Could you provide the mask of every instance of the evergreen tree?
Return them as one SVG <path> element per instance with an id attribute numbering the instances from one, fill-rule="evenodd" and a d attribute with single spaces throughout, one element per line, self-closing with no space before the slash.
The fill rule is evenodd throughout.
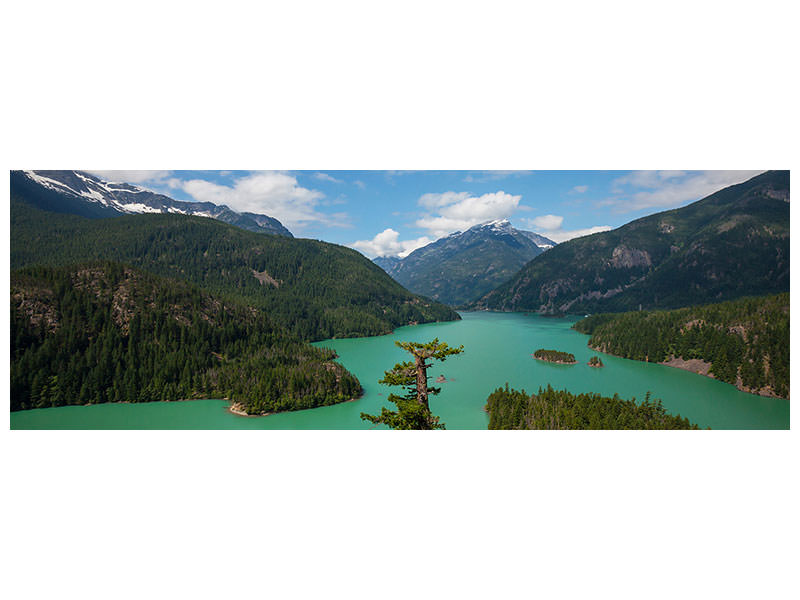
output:
<path id="1" fill-rule="evenodd" d="M 427 370 L 433 363 L 427 361 L 434 360 L 445 361 L 448 356 L 463 353 L 463 345 L 455 348 L 435 338 L 429 343 L 407 342 L 394 342 L 398 346 L 411 354 L 415 360 L 397 363 L 390 371 L 386 371 L 379 383 L 392 386 L 399 386 L 405 389 L 405 396 L 390 395 L 387 399 L 398 407 L 395 412 L 383 407 L 379 416 L 361 413 L 361 418 L 376 424 L 383 424 L 392 429 L 417 429 L 421 430 L 444 429 L 444 424 L 439 422 L 439 418 L 431 413 L 429 405 L 429 396 L 439 394 L 442 388 L 429 387 Z"/>
<path id="2" fill-rule="evenodd" d="M 512 389 L 506 383 L 505 388 L 498 388 L 488 397 L 486 408 L 490 418 L 489 429 L 698 429 L 688 419 L 667 413 L 660 400 L 652 400 L 648 391 L 643 402 L 637 403 L 635 398 L 631 400 L 623 400 L 616 394 L 611 398 L 593 394 L 573 394 L 565 390 L 554 390 L 550 385 L 532 395 Z"/>
<path id="3" fill-rule="evenodd" d="M 11 410 L 18 410 L 70 404 L 94 404 L 116 401 L 138 402 L 165 401 L 193 398 L 229 398 L 250 415 L 329 405 L 356 397 L 362 392 L 358 380 L 336 362 L 334 352 L 309 345 L 274 324 L 265 310 L 228 299 L 219 299 L 182 282 L 160 278 L 113 262 L 80 264 L 61 268 L 33 267 L 11 274 Z"/>
<path id="4" fill-rule="evenodd" d="M 626 358 L 662 362 L 675 358 L 698 359 L 708 363 L 713 377 L 746 390 L 785 398 L 789 398 L 789 336 L 790 306 L 788 293 L 772 296 L 758 297 L 665 311 L 636 311 L 627 313 L 594 315 L 576 323 L 573 329 L 591 336 L 588 342 L 591 348 Z"/>

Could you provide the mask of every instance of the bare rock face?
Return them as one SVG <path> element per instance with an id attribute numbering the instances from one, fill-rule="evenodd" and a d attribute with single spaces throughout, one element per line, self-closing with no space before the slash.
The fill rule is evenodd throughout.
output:
<path id="1" fill-rule="evenodd" d="M 616 268 L 648 267 L 652 265 L 652 261 L 648 252 L 644 250 L 631 249 L 622 244 L 614 248 L 612 255 L 611 265 Z"/>
<path id="2" fill-rule="evenodd" d="M 276 288 L 280 287 L 280 282 L 268 274 L 267 271 L 259 272 L 254 269 L 251 269 L 253 276 L 258 280 L 260 285 L 265 285 L 269 284 Z"/>
<path id="3" fill-rule="evenodd" d="M 790 195 L 788 189 L 778 189 L 770 188 L 765 191 L 765 195 L 770 198 L 781 200 L 788 202 L 790 201 Z"/>

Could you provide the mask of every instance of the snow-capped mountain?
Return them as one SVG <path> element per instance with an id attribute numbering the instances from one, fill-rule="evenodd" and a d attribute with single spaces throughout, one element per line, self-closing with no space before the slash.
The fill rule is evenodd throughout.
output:
<path id="1" fill-rule="evenodd" d="M 12 194 L 40 208 L 51 211 L 78 214 L 90 217 L 108 217 L 123 214 L 170 213 L 213 218 L 251 231 L 292 237 L 291 233 L 276 218 L 254 213 L 239 213 L 224 205 L 217 205 L 207 202 L 184 202 L 126 183 L 105 181 L 86 172 L 71 170 L 55 171 L 11 171 L 11 188 Z"/>
<path id="2" fill-rule="evenodd" d="M 467 231 L 488 231 L 494 234 L 500 235 L 505 234 L 513 236 L 517 234 L 521 234 L 530 240 L 543 251 L 553 247 L 557 244 L 549 239 L 539 234 L 529 231 L 514 229 L 508 219 L 499 219 L 480 224 L 472 227 Z M 463 235 L 463 232 L 456 232 L 450 236 L 458 236 Z"/>
<path id="3" fill-rule="evenodd" d="M 536 233 L 515 229 L 506 218 L 476 225 L 463 232 L 456 232 L 416 250 L 403 259 L 395 257 L 379 257 L 373 260 L 397 281 L 413 292 L 428 296 L 448 304 L 459 306 L 481 296 L 509 279 L 529 261 L 548 249 L 554 247 L 556 243 Z"/>

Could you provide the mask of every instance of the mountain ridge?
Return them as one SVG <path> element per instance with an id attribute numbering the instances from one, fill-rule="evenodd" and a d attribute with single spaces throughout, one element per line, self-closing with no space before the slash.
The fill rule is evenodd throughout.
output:
<path id="1" fill-rule="evenodd" d="M 533 259 L 511 279 L 469 305 L 474 309 L 521 311 L 537 311 L 545 314 L 615 312 L 645 308 L 677 308 L 688 305 L 723 301 L 749 295 L 788 292 L 789 274 L 789 171 L 768 171 L 743 183 L 727 187 L 684 207 L 653 214 L 633 221 L 616 229 L 570 240 Z"/>
<path id="2" fill-rule="evenodd" d="M 46 212 L 11 198 L 11 268 L 15 269 L 33 265 L 59 266 L 99 259 L 117 261 L 158 275 L 187 281 L 208 292 L 248 303 L 267 310 L 276 322 L 304 340 L 385 334 L 400 326 L 435 321 L 459 320 L 458 314 L 443 304 L 412 294 L 356 250 L 321 241 L 259 234 L 211 219 L 172 214 L 126 215 L 111 219 L 96 219 Z"/>
<path id="3" fill-rule="evenodd" d="M 54 212 L 60 212 L 94 218 L 104 218 L 130 214 L 158 213 L 163 214 L 181 214 L 211 218 L 254 232 L 292 237 L 292 233 L 275 218 L 261 214 L 235 211 L 224 205 L 218 205 L 208 202 L 190 202 L 177 200 L 132 184 L 104 180 L 87 172 L 74 170 L 48 171 L 11 171 L 11 188 L 12 194 L 38 208 Z"/>

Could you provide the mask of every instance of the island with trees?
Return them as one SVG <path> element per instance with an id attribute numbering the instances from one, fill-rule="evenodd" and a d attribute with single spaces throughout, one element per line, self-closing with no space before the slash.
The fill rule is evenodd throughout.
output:
<path id="1" fill-rule="evenodd" d="M 558 364 L 576 364 L 577 362 L 574 355 L 570 353 L 554 350 L 542 349 L 538 349 L 532 355 L 535 359 Z"/>
<path id="2" fill-rule="evenodd" d="M 588 366 L 596 368 L 600 368 L 604 367 L 604 363 L 602 361 L 599 357 L 595 355 L 590 358 L 588 362 Z"/>
<path id="3" fill-rule="evenodd" d="M 593 349 L 630 359 L 660 363 L 712 377 L 733 385 L 743 391 L 766 396 L 789 398 L 789 293 L 744 299 L 665 311 L 638 311 L 625 313 L 593 315 L 575 323 L 573 329 L 591 336 L 587 343 Z"/>
<path id="4" fill-rule="evenodd" d="M 490 417 L 488 429 L 536 429 L 555 430 L 578 429 L 609 429 L 613 430 L 630 429 L 650 430 L 655 429 L 699 429 L 685 418 L 667 413 L 660 400 L 651 400 L 649 392 L 640 404 L 636 399 L 625 400 L 616 395 L 609 398 L 593 393 L 574 394 L 565 390 L 555 390 L 550 386 L 531 395 L 525 392 L 512 389 L 507 385 L 503 388 L 498 388 L 487 399 L 486 410 Z"/>

